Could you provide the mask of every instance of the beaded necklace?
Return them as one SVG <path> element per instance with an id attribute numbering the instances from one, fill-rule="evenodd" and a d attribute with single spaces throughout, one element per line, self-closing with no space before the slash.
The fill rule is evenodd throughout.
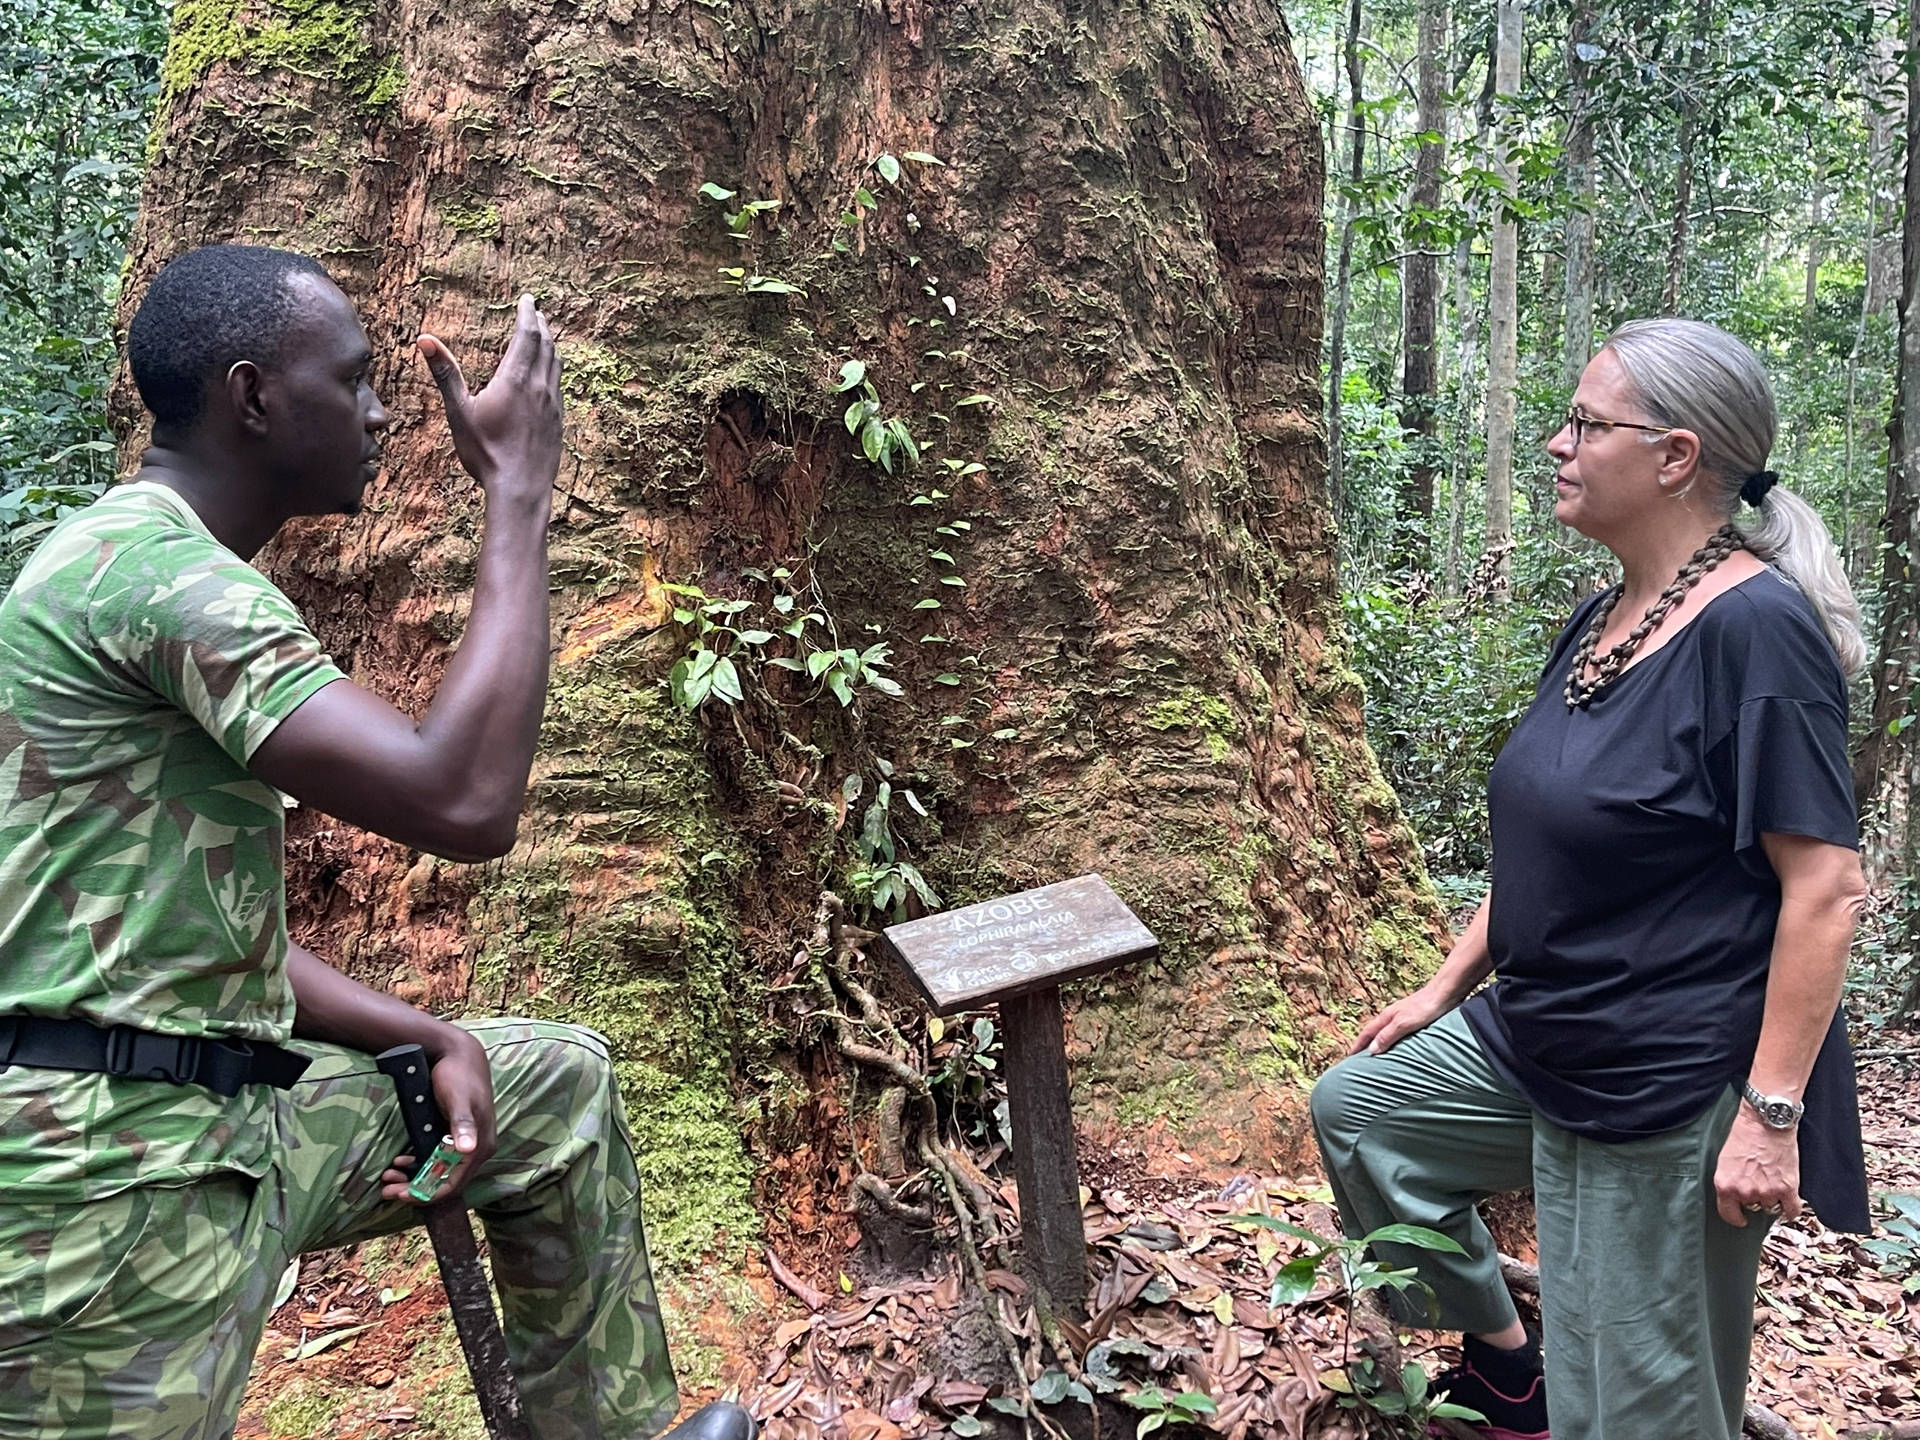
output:
<path id="1" fill-rule="evenodd" d="M 1689 559 L 1631 632 L 1596 662 L 1595 654 L 1601 634 L 1624 592 L 1624 583 L 1615 585 L 1600 603 L 1579 645 L 1564 690 L 1569 709 L 1582 708 L 1617 680 L 1648 636 L 1699 581 L 1732 553 L 1746 547 L 1743 535 L 1730 522 L 1713 533 Z M 1595 665 L 1594 679 L 1584 679 L 1589 664 Z"/>

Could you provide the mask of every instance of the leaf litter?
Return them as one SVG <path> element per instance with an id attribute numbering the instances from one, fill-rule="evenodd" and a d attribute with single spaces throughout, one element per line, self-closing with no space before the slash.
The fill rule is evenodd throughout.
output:
<path id="1" fill-rule="evenodd" d="M 838 1268 L 805 1278 L 767 1251 L 782 1302 L 743 1340 L 750 1361 L 727 1369 L 770 1440 L 942 1440 L 1021 1433 L 1022 1389 L 1049 1403 L 1043 1412 L 1084 1436 L 1086 1408 L 1068 1393 L 1101 1393 L 1100 1436 L 1130 1440 L 1144 1412 L 1118 1403 L 1131 1392 L 1208 1397 L 1213 1413 L 1167 1412 L 1190 1435 L 1202 1429 L 1229 1440 L 1356 1440 L 1391 1433 L 1342 1408 L 1342 1355 L 1358 1356 L 1359 1326 L 1349 1335 L 1344 1294 L 1323 1274 L 1296 1304 L 1269 1306 L 1274 1276 L 1309 1248 L 1304 1240 L 1235 1221 L 1257 1212 L 1330 1238 L 1339 1228 L 1320 1177 L 1238 1174 L 1222 1185 L 1162 1176 L 1096 1176 L 1084 1210 L 1093 1293 L 1086 1325 L 1058 1327 L 1067 1356 L 1047 1345 L 1026 1281 L 1006 1269 L 988 1270 L 986 1302 L 1026 1355 L 1026 1387 L 1018 1384 L 953 1256 L 938 1254 L 926 1274 L 840 1291 Z M 1920 1417 L 1920 1285 L 1908 1290 L 1858 1238 L 1827 1231 L 1809 1214 L 1768 1237 L 1758 1297 L 1750 1399 L 1775 1411 L 1808 1440 L 1842 1440 L 1854 1426 Z M 366 1399 L 364 1410 L 343 1409 L 338 1435 L 404 1435 L 419 1428 L 419 1387 L 449 1383 L 444 1364 L 427 1374 L 407 1361 L 446 1306 L 428 1259 L 404 1291 L 370 1285 L 347 1250 L 310 1255 L 264 1339 L 239 1436 L 270 1436 L 257 1420 L 266 1401 L 297 1376 Z M 1859 1090 L 1873 1191 L 1920 1197 L 1920 1045 L 1862 1063 Z M 1436 1372 L 1456 1357 L 1440 1333 L 1403 1331 L 1402 1358 Z M 1010 1180 L 995 1195 L 1006 1229 L 1018 1229 Z M 1881 1201 L 1878 1218 L 1898 1214 Z"/>

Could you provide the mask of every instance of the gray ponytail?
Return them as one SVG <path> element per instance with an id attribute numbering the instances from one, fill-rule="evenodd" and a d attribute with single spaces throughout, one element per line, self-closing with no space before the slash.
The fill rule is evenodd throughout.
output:
<path id="1" fill-rule="evenodd" d="M 1717 512 L 1733 518 L 1743 488 L 1766 464 L 1778 428 L 1774 401 L 1762 364 L 1749 347 L 1720 328 L 1694 320 L 1663 318 L 1627 322 L 1606 342 L 1652 422 L 1692 431 L 1701 441 L 1700 477 Z M 1858 607 L 1827 528 L 1814 508 L 1776 483 L 1765 487 L 1757 518 L 1736 521 L 1749 549 L 1795 584 L 1810 601 L 1847 674 L 1861 668 L 1866 658 Z"/>

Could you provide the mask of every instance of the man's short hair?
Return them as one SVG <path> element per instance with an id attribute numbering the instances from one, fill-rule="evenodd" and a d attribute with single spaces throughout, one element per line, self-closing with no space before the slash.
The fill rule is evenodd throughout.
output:
<path id="1" fill-rule="evenodd" d="M 329 280 L 324 267 L 305 255 L 265 247 L 219 244 L 188 251 L 164 266 L 151 283 L 128 329 L 128 353 L 133 379 L 157 425 L 186 430 L 201 417 L 207 383 L 242 359 L 269 366 L 277 364 L 297 310 L 291 280 L 302 273 Z"/>

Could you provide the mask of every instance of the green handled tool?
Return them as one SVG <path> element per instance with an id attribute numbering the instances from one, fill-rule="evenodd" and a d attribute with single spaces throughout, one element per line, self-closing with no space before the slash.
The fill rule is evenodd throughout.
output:
<path id="1" fill-rule="evenodd" d="M 422 1211 L 482 1415 L 490 1440 L 532 1440 L 493 1304 L 490 1287 L 479 1257 L 466 1209 L 455 1197 L 426 1204 Z M 419 1045 L 404 1045 L 379 1053 L 375 1064 L 395 1082 L 401 1114 L 419 1171 L 409 1192 L 422 1199 L 434 1192 L 460 1158 L 444 1135 L 445 1123 L 433 1094 L 428 1057 Z"/>

